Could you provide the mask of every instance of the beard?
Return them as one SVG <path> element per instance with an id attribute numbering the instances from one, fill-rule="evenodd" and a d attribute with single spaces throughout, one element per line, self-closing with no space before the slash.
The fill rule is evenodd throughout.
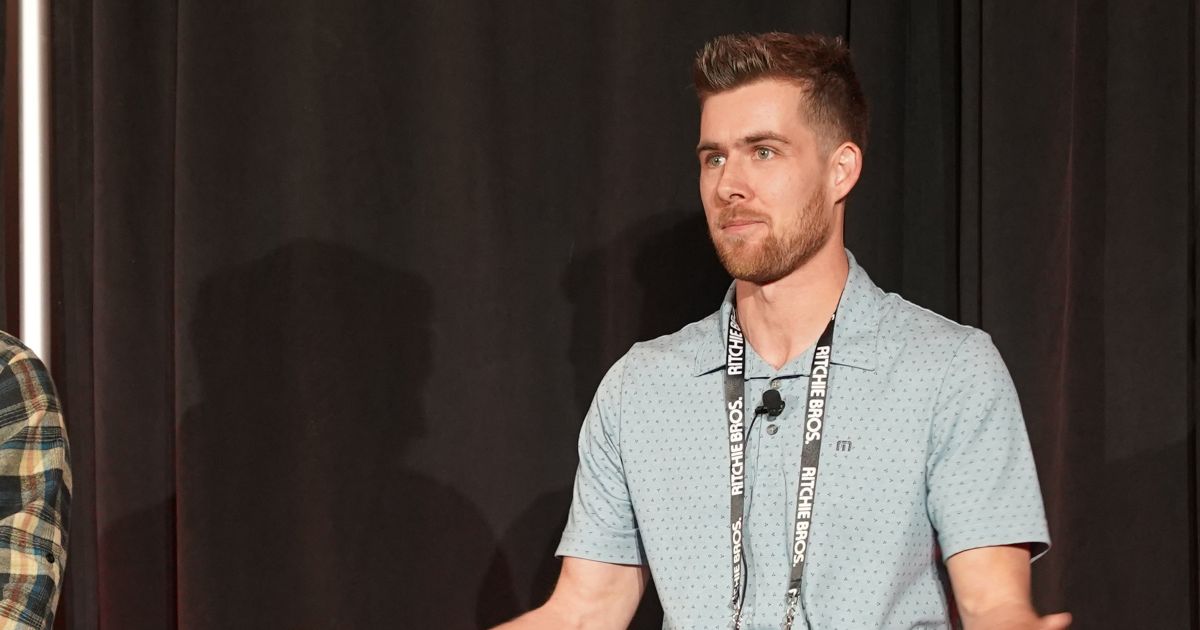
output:
<path id="1" fill-rule="evenodd" d="M 823 189 L 818 188 L 798 214 L 785 224 L 776 232 L 772 223 L 767 223 L 769 234 L 758 244 L 738 235 L 724 235 L 720 233 L 721 227 L 736 218 L 767 218 L 733 205 L 722 209 L 715 224 L 709 224 L 710 237 L 724 267 L 733 278 L 761 285 L 770 284 L 785 277 L 811 260 L 828 241 L 831 234 L 832 216 L 826 209 L 826 197 Z"/>

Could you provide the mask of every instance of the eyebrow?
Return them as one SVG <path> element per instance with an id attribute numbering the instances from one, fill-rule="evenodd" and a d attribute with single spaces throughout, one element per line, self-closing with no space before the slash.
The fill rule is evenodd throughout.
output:
<path id="1" fill-rule="evenodd" d="M 791 144 L 787 138 L 777 133 L 769 131 L 759 131 L 747 135 L 736 142 L 735 146 L 743 146 L 756 144 L 765 141 L 772 141 L 787 145 Z M 701 153 L 707 151 L 721 149 L 721 144 L 709 141 L 702 141 L 696 148 L 696 153 Z"/>

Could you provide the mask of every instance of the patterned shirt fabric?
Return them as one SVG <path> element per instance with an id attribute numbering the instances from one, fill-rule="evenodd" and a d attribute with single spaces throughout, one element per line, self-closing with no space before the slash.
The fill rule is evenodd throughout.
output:
<path id="1" fill-rule="evenodd" d="M 57 395 L 46 366 L 16 338 L 0 331 L 0 504 L 0 630 L 15 629 L 48 628 L 52 626 L 66 560 L 67 526 L 71 481 L 68 446 Z"/>
<path id="2" fill-rule="evenodd" d="M 1010 376 L 989 337 L 878 289 L 847 251 L 850 265 L 834 332 L 825 425 L 801 599 L 802 610 L 792 627 L 819 630 L 949 628 L 949 607 L 940 574 L 943 560 L 960 551 L 985 546 L 1028 543 L 1039 556 L 1050 545 L 1041 496 L 1021 411 Z M 725 336 L 733 288 L 718 312 L 675 333 L 635 345 L 604 377 L 582 427 L 573 503 L 557 554 L 612 563 L 649 565 L 662 604 L 665 629 L 708 629 L 732 626 L 729 445 L 724 393 Z M 784 617 L 808 380 L 813 348 L 776 371 L 746 344 L 746 407 L 752 410 L 768 387 L 778 389 L 786 405 L 781 416 L 746 419 L 743 629 L 778 629 Z"/>

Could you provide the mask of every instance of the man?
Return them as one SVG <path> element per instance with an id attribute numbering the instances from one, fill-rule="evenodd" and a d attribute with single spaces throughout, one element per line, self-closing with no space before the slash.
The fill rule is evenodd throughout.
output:
<path id="1" fill-rule="evenodd" d="M 968 630 L 1065 628 L 1070 615 L 1037 616 L 1030 603 L 1030 560 L 1049 544 L 1038 484 L 1020 411 L 1008 373 L 988 337 L 879 290 L 843 246 L 844 202 L 860 176 L 867 130 L 867 108 L 842 40 L 771 33 L 717 38 L 700 50 L 693 76 L 702 107 L 699 142 L 700 190 L 712 241 L 735 282 L 718 313 L 670 335 L 634 346 L 605 376 L 583 426 L 573 506 L 558 552 L 564 558 L 559 582 L 548 603 L 505 628 L 619 628 L 628 625 L 651 572 L 664 609 L 664 628 L 947 628 L 952 614 L 938 574 L 944 561 L 960 618 Z"/>
<path id="2" fill-rule="evenodd" d="M 71 478 L 67 439 L 55 390 L 45 365 L 16 338 L 0 331 L 0 628 L 26 630 L 52 627 L 66 561 L 67 514 L 69 510 Z"/>

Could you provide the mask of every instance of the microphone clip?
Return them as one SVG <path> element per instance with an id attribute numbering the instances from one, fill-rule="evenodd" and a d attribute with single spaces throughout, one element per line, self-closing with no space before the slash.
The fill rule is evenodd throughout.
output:
<path id="1" fill-rule="evenodd" d="M 768 389 L 763 393 L 762 402 L 755 410 L 755 415 L 767 414 L 773 417 L 780 416 L 786 405 L 779 392 L 774 389 Z"/>

